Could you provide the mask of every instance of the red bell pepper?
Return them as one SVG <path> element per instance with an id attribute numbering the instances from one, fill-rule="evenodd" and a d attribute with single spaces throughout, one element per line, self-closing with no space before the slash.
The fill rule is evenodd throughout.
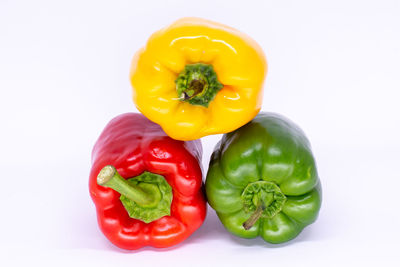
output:
<path id="1" fill-rule="evenodd" d="M 118 116 L 110 121 L 98 139 L 93 149 L 92 156 L 92 165 L 89 182 L 90 195 L 96 206 L 98 223 L 102 232 L 113 244 L 121 248 L 131 250 L 140 248 L 144 246 L 167 247 L 180 243 L 200 227 L 206 217 L 206 203 L 203 191 L 201 163 L 202 149 L 200 140 L 190 141 L 178 141 L 167 136 L 158 125 L 150 121 L 140 114 L 128 113 Z"/>

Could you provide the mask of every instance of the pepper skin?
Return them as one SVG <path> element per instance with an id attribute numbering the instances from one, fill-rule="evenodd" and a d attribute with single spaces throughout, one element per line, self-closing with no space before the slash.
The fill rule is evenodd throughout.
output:
<path id="1" fill-rule="evenodd" d="M 206 192 L 210 206 L 215 209 L 221 221 L 227 230 L 233 234 L 245 238 L 253 238 L 260 236 L 266 241 L 272 243 L 280 243 L 288 241 L 296 237 L 305 227 L 316 220 L 321 204 L 321 189 L 316 167 L 309 142 L 303 132 L 293 123 L 280 115 L 269 113 L 260 113 L 257 117 L 244 126 L 233 132 L 224 135 L 222 139 L 216 147 L 211 159 L 206 181 Z"/>
<path id="2" fill-rule="evenodd" d="M 171 25 L 156 32 L 150 37 L 145 47 L 138 51 L 134 57 L 131 68 L 130 78 L 133 89 L 133 98 L 137 108 L 141 112 L 152 121 L 160 124 L 165 132 L 171 137 L 178 140 L 192 140 L 209 135 L 230 132 L 242 126 L 255 117 L 261 108 L 263 91 L 262 89 L 267 70 L 267 65 L 264 53 L 259 45 L 248 36 L 232 28 L 221 24 L 198 18 L 182 18 Z"/>
<path id="3" fill-rule="evenodd" d="M 159 126 L 153 123 L 140 114 L 126 113 L 115 118 L 109 122 L 98 139 L 93 149 L 92 156 L 92 165 L 89 182 L 90 195 L 96 207 L 98 224 L 104 235 L 115 245 L 121 248 L 131 250 L 138 249 L 145 246 L 150 246 L 160 248 L 176 245 L 184 240 L 200 227 L 206 216 L 206 203 L 202 187 L 202 171 L 200 165 L 202 153 L 202 148 L 199 140 L 185 142 L 172 139 L 165 134 Z M 148 223 L 130 217 L 120 199 L 120 194 L 110 188 L 105 187 L 98 184 L 101 171 L 106 165 L 113 165 L 123 178 L 139 177 L 139 175 L 151 173 L 162 179 L 164 178 L 172 189 L 173 197 L 170 206 L 170 214 Z"/>

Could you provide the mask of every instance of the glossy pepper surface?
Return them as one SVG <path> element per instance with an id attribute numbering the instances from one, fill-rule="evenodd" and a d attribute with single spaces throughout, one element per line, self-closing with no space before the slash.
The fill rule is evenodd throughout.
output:
<path id="1" fill-rule="evenodd" d="M 185 18 L 177 21 L 171 25 L 154 33 L 149 39 L 145 47 L 136 53 L 132 63 L 130 77 L 133 88 L 133 99 L 138 109 L 151 120 L 161 125 L 165 132 L 174 139 L 183 140 L 193 140 L 207 135 L 230 132 L 249 122 L 259 112 L 262 102 L 262 89 L 267 70 L 267 63 L 263 52 L 259 45 L 248 36 L 232 28 L 221 24 L 198 18 Z"/>
<path id="2" fill-rule="evenodd" d="M 92 156 L 92 165 L 89 182 L 90 195 L 96 206 L 98 223 L 102 232 L 112 243 L 121 248 L 132 250 L 145 246 L 162 247 L 168 247 L 179 243 L 185 239 L 201 226 L 205 218 L 206 212 L 206 203 L 202 189 L 202 173 L 200 165 L 202 150 L 200 140 L 186 142 L 174 140 L 166 135 L 159 126 L 150 121 L 141 114 L 128 113 L 119 116 L 110 121 L 98 139 L 93 149 Z"/>
<path id="3" fill-rule="evenodd" d="M 244 126 L 233 132 L 225 134 L 213 153 L 206 181 L 206 191 L 209 203 L 216 211 L 225 228 L 235 235 L 245 238 L 253 238 L 260 236 L 266 241 L 272 243 L 281 243 L 295 238 L 302 230 L 306 226 L 315 221 L 318 215 L 321 203 L 321 189 L 314 158 L 312 154 L 309 142 L 301 129 L 285 118 L 276 114 L 268 113 L 260 113 L 257 117 Z"/>

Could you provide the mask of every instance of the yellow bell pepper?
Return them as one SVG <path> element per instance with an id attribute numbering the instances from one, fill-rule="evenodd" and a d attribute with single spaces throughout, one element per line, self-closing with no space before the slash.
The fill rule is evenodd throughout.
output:
<path id="1" fill-rule="evenodd" d="M 131 67 L 130 78 L 133 89 L 133 98 L 138 110 L 155 123 L 160 124 L 163 129 L 170 137 L 180 140 L 193 140 L 207 135 L 231 132 L 245 124 L 255 117 L 261 108 L 263 91 L 262 89 L 267 70 L 267 64 L 264 53 L 258 44 L 248 36 L 232 28 L 221 24 L 198 18 L 182 18 L 171 25 L 156 32 L 149 38 L 147 45 L 135 54 Z"/>

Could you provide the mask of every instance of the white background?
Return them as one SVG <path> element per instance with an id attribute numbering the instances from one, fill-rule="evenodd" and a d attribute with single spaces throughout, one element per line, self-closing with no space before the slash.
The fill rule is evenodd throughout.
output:
<path id="1" fill-rule="evenodd" d="M 0 266 L 61 266 L 90 264 L 101 266 L 304 266 L 377 266 L 400 266 L 400 140 L 400 5 L 399 1 L 197 1 L 41 1 L 16 1 L 0 0 L 0 174 Z M 234 237 L 226 232 L 211 209 L 203 226 L 185 242 L 174 248 L 159 250 L 148 248 L 133 252 L 122 251 L 109 243 L 98 229 L 93 205 L 88 192 L 88 178 L 91 148 L 106 123 L 120 113 L 135 111 L 128 76 L 132 55 L 144 44 L 151 33 L 183 16 L 198 16 L 230 25 L 252 36 L 264 49 L 268 59 L 269 71 L 265 86 L 263 110 L 278 112 L 290 118 L 303 128 L 312 144 L 323 186 L 323 204 L 318 221 L 304 230 L 297 239 L 282 245 L 268 245 L 260 239 L 246 240 Z M 203 138 L 204 152 L 203 164 L 206 170 L 211 152 L 220 135 Z"/>

